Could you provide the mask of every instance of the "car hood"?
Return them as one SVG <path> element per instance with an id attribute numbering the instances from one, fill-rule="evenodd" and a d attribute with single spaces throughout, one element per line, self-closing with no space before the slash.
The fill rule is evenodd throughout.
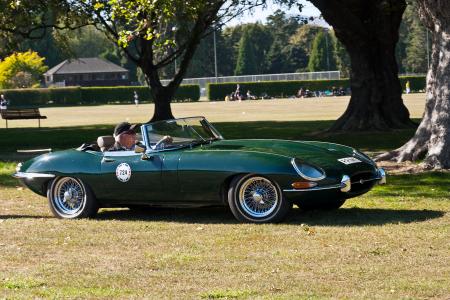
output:
<path id="1" fill-rule="evenodd" d="M 226 150 L 231 151 L 261 152 L 269 154 L 280 155 L 294 158 L 294 157 L 309 163 L 315 164 L 322 167 L 336 166 L 337 159 L 348 157 L 356 157 L 362 161 L 369 164 L 373 164 L 373 162 L 366 158 L 359 155 L 355 154 L 354 149 L 350 147 L 337 144 L 312 141 L 299 141 L 277 140 L 270 139 L 258 140 L 248 139 L 246 140 L 225 140 L 217 141 L 204 148 L 205 149 L 214 151 L 215 150 L 222 151 Z"/>

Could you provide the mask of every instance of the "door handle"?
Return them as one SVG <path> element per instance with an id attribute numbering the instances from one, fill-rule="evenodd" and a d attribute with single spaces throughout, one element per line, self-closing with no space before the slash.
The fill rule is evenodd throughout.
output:
<path id="1" fill-rule="evenodd" d="M 115 162 L 115 159 L 109 158 L 104 157 L 102 160 L 102 163 L 109 162 Z"/>

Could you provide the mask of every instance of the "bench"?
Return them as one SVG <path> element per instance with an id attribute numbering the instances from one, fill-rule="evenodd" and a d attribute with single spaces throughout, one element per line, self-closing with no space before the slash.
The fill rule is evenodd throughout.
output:
<path id="1" fill-rule="evenodd" d="M 47 117 L 40 114 L 39 108 L 6 108 L 8 109 L 4 109 L 0 110 L 1 117 L 6 120 L 6 128 L 8 128 L 8 120 L 34 119 L 38 119 L 38 124 L 40 129 L 40 120 L 43 119 L 47 119 Z"/>

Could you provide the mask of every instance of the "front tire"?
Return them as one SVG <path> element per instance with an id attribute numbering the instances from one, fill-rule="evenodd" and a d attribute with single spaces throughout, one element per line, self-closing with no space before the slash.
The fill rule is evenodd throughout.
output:
<path id="1" fill-rule="evenodd" d="M 97 213 L 99 208 L 98 203 L 90 188 L 77 178 L 69 177 L 58 177 L 51 182 L 47 190 L 47 196 L 50 209 L 55 217 L 65 219 L 87 218 L 94 217 Z"/>
<path id="2" fill-rule="evenodd" d="M 282 220 L 292 207 L 292 203 L 284 198 L 278 185 L 265 177 L 253 174 L 249 174 L 234 178 L 231 183 L 228 192 L 228 202 L 231 210 L 236 219 L 242 222 L 261 223 L 278 222 Z"/>

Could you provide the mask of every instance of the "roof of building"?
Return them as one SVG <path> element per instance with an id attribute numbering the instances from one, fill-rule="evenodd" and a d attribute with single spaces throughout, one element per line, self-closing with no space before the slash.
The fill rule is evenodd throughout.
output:
<path id="1" fill-rule="evenodd" d="M 109 73 L 124 72 L 128 72 L 128 70 L 106 60 L 99 58 L 80 58 L 76 59 L 70 59 L 66 60 L 47 71 L 44 75 L 65 74 L 74 74 L 97 73 Z"/>

